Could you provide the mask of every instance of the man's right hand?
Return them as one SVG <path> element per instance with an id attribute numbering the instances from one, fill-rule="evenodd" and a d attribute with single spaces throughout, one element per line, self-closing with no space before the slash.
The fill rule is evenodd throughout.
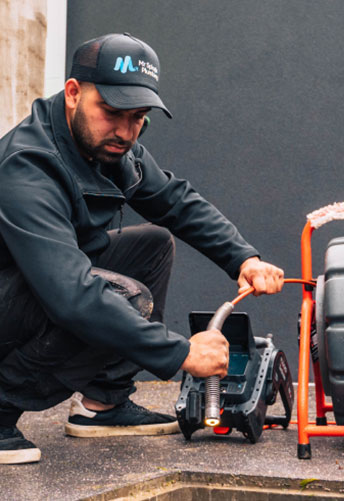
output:
<path id="1" fill-rule="evenodd" d="M 229 359 L 229 343 L 219 330 L 215 329 L 211 329 L 211 330 L 200 332 L 194 335 L 190 339 L 190 351 L 181 367 L 181 369 L 186 371 L 196 377 L 205 377 L 217 375 L 221 378 L 225 377 L 227 374 Z"/>

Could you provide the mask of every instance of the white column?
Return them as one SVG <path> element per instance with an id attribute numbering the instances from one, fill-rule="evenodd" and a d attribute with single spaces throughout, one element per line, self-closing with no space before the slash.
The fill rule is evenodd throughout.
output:
<path id="1" fill-rule="evenodd" d="M 45 80 L 44 85 L 44 96 L 48 97 L 58 92 L 63 89 L 65 78 L 66 44 L 67 5 L 67 0 L 46 0 L 47 4 L 47 29 L 46 52 Z"/>

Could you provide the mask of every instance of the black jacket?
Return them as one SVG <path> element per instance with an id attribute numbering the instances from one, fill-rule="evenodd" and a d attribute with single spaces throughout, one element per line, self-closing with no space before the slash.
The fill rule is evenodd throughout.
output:
<path id="1" fill-rule="evenodd" d="M 95 263 L 97 255 L 105 249 L 109 242 L 107 232 L 116 213 L 125 201 L 148 221 L 168 228 L 175 235 L 203 253 L 225 270 L 232 278 L 236 278 L 239 266 L 247 258 L 259 254 L 240 235 L 237 230 L 221 213 L 194 191 L 187 181 L 176 179 L 172 173 L 161 170 L 146 149 L 138 143 L 122 158 L 121 167 L 123 183 L 120 189 L 95 166 L 90 165 L 80 155 L 71 137 L 65 117 L 63 91 L 47 100 L 39 99 L 33 103 L 32 114 L 0 140 L 0 270 L 15 263 L 19 267 L 34 294 L 52 321 L 92 345 L 111 349 L 165 380 L 175 374 L 188 354 L 189 342 L 181 335 L 170 332 L 162 323 L 145 321 L 129 304 L 127 300 L 115 293 L 102 278 L 90 275 L 91 265 Z"/>

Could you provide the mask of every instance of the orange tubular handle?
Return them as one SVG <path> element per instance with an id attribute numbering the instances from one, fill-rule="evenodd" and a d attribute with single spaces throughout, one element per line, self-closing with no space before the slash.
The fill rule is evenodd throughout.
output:
<path id="1" fill-rule="evenodd" d="M 292 283 L 296 283 L 305 285 L 309 285 L 315 287 L 316 285 L 316 280 L 312 279 L 313 278 L 308 279 L 304 279 L 286 278 L 288 279 L 284 279 L 284 283 L 287 284 Z M 243 292 L 230 302 L 234 305 L 238 303 L 243 299 L 255 291 L 254 287 L 249 287 Z"/>
<path id="2" fill-rule="evenodd" d="M 312 280 L 312 258 L 311 241 L 311 237 L 314 229 L 311 224 L 308 220 L 304 227 L 301 238 L 301 259 L 302 279 L 307 280 Z"/>

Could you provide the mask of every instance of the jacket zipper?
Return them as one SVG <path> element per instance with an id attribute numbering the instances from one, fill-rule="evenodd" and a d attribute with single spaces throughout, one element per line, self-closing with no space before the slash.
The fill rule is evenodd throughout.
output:
<path id="1" fill-rule="evenodd" d="M 135 162 L 135 166 L 136 170 L 138 173 L 139 179 L 131 186 L 126 189 L 123 193 L 124 195 L 131 189 L 132 189 L 140 183 L 142 179 L 142 172 L 140 166 L 140 162 Z M 122 231 L 122 225 L 124 213 L 124 210 L 125 200 L 120 203 L 120 212 L 119 227 L 117 232 L 119 235 Z"/>
<path id="2" fill-rule="evenodd" d="M 123 208 L 125 203 L 125 201 L 121 201 L 120 206 L 120 214 L 119 225 L 117 233 L 120 234 L 122 231 L 122 224 L 124 212 Z"/>
<path id="3" fill-rule="evenodd" d="M 138 174 L 138 180 L 130 186 L 125 190 L 123 192 L 124 195 L 130 190 L 137 186 L 142 180 L 142 173 L 140 165 L 141 165 L 139 161 L 136 160 L 135 163 L 135 168 Z"/>

